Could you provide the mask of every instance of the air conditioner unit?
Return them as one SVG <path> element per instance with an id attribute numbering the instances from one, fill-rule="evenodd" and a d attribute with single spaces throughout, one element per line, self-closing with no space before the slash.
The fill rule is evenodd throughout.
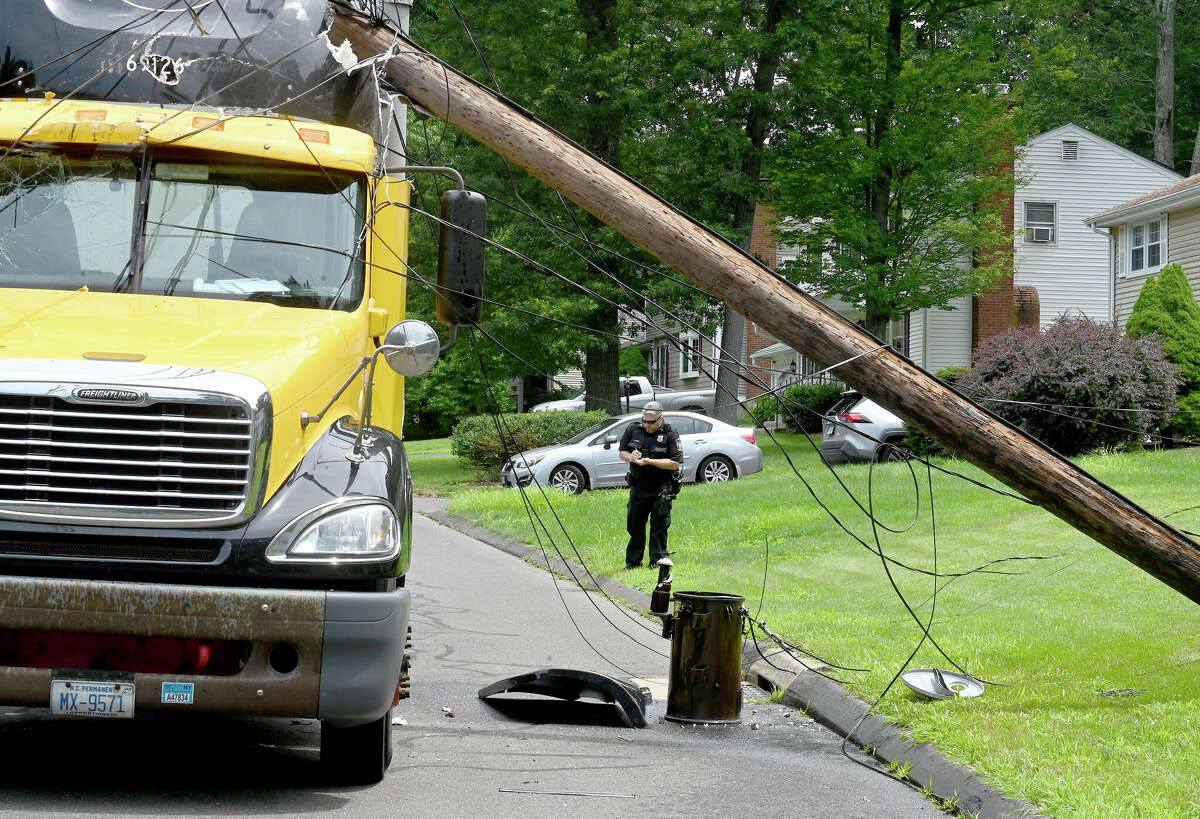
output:
<path id="1" fill-rule="evenodd" d="M 1038 243 L 1049 243 L 1053 241 L 1053 227 L 1032 227 L 1026 229 L 1026 237 L 1027 241 Z"/>

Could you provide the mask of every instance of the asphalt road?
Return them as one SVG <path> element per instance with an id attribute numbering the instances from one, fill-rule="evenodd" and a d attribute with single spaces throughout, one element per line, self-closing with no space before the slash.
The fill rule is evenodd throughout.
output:
<path id="1" fill-rule="evenodd" d="M 654 629 L 607 602 L 596 607 L 580 590 L 493 548 L 418 516 L 414 539 L 417 549 L 409 584 L 414 594 L 413 696 L 396 711 L 393 764 L 382 784 L 369 788 L 344 788 L 324 782 L 318 763 L 318 723 L 305 720 L 146 719 L 115 723 L 51 717 L 41 710 L 0 709 L 0 816 L 170 816 L 338 814 L 360 816 L 637 816 L 664 817 L 731 816 L 879 817 L 944 816 L 914 791 L 851 762 L 840 753 L 840 738 L 784 705 L 746 703 L 741 726 L 691 726 L 665 721 L 665 690 L 657 686 L 646 729 L 625 728 L 611 705 L 545 700 L 494 706 L 477 699 L 477 689 L 496 680 L 545 667 L 565 667 L 666 682 L 669 645 Z"/>

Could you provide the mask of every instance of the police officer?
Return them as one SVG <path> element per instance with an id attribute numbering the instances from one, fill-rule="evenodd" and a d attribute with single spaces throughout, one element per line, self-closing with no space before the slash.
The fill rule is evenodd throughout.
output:
<path id="1" fill-rule="evenodd" d="M 673 494 L 677 470 L 682 460 L 682 448 L 679 436 L 672 427 L 664 422 L 662 404 L 651 400 L 644 405 L 641 420 L 630 423 L 619 442 L 619 457 L 630 465 L 628 478 L 630 493 L 627 510 L 627 530 L 630 536 L 626 552 L 626 569 L 640 567 L 646 545 L 646 521 L 650 521 L 649 554 L 651 568 L 667 554 L 667 533 L 670 523 L 670 500 L 661 501 L 665 488 Z"/>

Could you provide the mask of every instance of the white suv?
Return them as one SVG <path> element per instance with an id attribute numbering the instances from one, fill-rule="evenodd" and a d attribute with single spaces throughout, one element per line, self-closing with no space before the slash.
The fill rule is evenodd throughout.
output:
<path id="1" fill-rule="evenodd" d="M 894 461 L 907 459 L 911 453 L 902 445 L 907 433 L 904 422 L 897 416 L 855 391 L 846 391 L 837 403 L 825 414 L 820 454 L 827 463 L 836 464 L 851 461 Z"/>

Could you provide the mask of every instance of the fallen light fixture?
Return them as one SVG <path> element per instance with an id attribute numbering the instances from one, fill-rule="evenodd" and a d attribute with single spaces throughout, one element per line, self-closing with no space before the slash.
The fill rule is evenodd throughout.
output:
<path id="1" fill-rule="evenodd" d="M 912 690 L 930 699 L 951 699 L 957 697 L 977 697 L 985 691 L 983 683 L 968 675 L 937 669 L 912 669 L 902 673 L 902 680 Z"/>

